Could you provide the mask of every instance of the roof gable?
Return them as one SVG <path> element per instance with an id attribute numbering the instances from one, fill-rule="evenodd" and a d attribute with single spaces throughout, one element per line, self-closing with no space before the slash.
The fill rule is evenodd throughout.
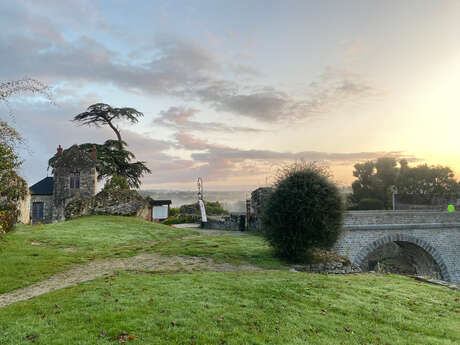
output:
<path id="1" fill-rule="evenodd" d="M 46 177 L 29 188 L 31 192 L 32 195 L 51 195 L 53 194 L 54 184 L 54 178 L 52 177 Z"/>

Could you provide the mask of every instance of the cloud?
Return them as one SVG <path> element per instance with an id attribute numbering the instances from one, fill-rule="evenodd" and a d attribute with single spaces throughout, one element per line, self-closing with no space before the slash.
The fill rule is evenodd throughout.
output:
<path id="1" fill-rule="evenodd" d="M 232 64 L 230 67 L 231 71 L 236 75 L 240 77 L 260 77 L 264 74 L 260 72 L 260 71 L 253 67 L 249 65 L 239 63 L 241 64 Z"/>
<path id="2" fill-rule="evenodd" d="M 47 20 L 36 7 L 32 7 L 35 11 L 12 11 L 10 21 L 19 20 L 19 24 L 28 28 L 23 31 L 8 31 L 9 25 L 0 24 L 0 29 L 4 30 L 0 37 L 0 72 L 5 79 L 17 79 L 25 75 L 37 78 L 49 83 L 65 83 L 80 88 L 82 84 L 113 85 L 127 92 L 155 96 L 172 96 L 186 101 L 194 100 L 219 112 L 226 112 L 264 122 L 295 122 L 330 112 L 344 105 L 375 97 L 379 93 L 376 89 L 358 75 L 330 69 L 325 70 L 314 82 L 310 83 L 303 94 L 294 96 L 292 92 L 269 85 L 254 85 L 250 80 L 228 79 L 226 71 L 230 70 L 237 74 L 251 75 L 254 79 L 260 77 L 261 73 L 251 65 L 237 64 L 226 65 L 200 43 L 167 34 L 157 34 L 153 42 L 139 46 L 125 46 L 123 51 L 111 47 L 104 41 L 85 34 L 70 38 L 63 35 L 56 25 L 57 19 Z M 200 130 L 246 130 L 242 128 L 228 128 L 216 123 L 201 126 Z M 87 21 L 97 23 L 98 27 L 104 27 L 104 18 L 96 12 Z M 188 123 L 189 126 L 199 128 L 198 123 Z"/>
<path id="3" fill-rule="evenodd" d="M 357 162 L 369 160 L 374 160 L 380 157 L 393 157 L 397 159 L 405 158 L 411 161 L 420 161 L 415 156 L 408 155 L 401 151 L 352 152 L 348 153 L 341 153 L 314 151 L 288 152 L 283 152 L 268 150 L 244 150 L 227 146 L 213 144 L 205 140 L 197 138 L 189 134 L 182 133 L 178 133 L 175 137 L 178 143 L 183 149 L 193 151 L 202 151 L 191 153 L 191 160 L 195 163 L 194 167 L 190 169 L 189 176 L 205 176 L 208 181 L 222 181 L 237 177 L 245 177 L 248 181 L 253 180 L 255 176 L 266 176 L 271 174 L 276 167 L 302 159 L 308 161 L 319 161 L 329 165 L 340 166 L 338 165 L 351 166 Z"/>
<path id="4" fill-rule="evenodd" d="M 246 132 L 253 133 L 262 132 L 265 130 L 250 127 L 238 126 L 230 126 L 223 123 L 215 122 L 201 122 L 192 120 L 193 117 L 200 112 L 200 110 L 187 107 L 181 106 L 179 107 L 171 107 L 167 110 L 160 112 L 160 116 L 154 119 L 152 123 L 155 126 L 159 125 L 175 129 L 181 132 L 186 131 L 215 132 L 224 132 L 228 133 L 241 132 Z"/>
<path id="5" fill-rule="evenodd" d="M 234 82 L 225 80 L 215 80 L 202 87 L 196 87 L 189 91 L 190 95 L 195 96 L 199 101 L 210 104 L 216 111 L 225 111 L 237 114 L 264 122 L 279 122 L 283 121 L 294 122 L 327 113 L 347 104 L 355 104 L 381 96 L 382 92 L 372 86 L 359 75 L 332 68 L 326 68 L 316 81 L 309 83 L 301 97 L 295 97 L 286 92 L 269 86 L 245 87 Z"/>
<path id="6" fill-rule="evenodd" d="M 142 178 L 144 188 L 164 184 L 173 185 L 193 183 L 199 175 L 204 177 L 206 181 L 224 184 L 237 180 L 246 185 L 257 184 L 258 180 L 263 181 L 267 175 L 272 174 L 277 166 L 300 159 L 322 161 L 331 165 L 345 165 L 350 166 L 356 162 L 387 156 L 398 158 L 406 157 L 413 161 L 417 159 L 400 152 L 362 152 L 340 153 L 315 151 L 285 152 L 269 150 L 245 150 L 229 146 L 216 144 L 192 135 L 186 131 L 180 131 L 176 133 L 173 140 L 162 140 L 153 138 L 147 133 L 138 133 L 123 127 L 121 134 L 129 145 L 129 150 L 135 153 L 138 160 L 146 161 L 153 173 Z M 75 126 L 69 120 L 87 104 L 80 102 L 68 102 L 62 106 L 52 106 L 47 103 L 34 103 L 34 115 L 30 113 L 30 105 L 12 102 L 12 106 L 16 119 L 15 125 L 27 140 L 31 152 L 26 152 L 24 156 L 25 161 L 22 173 L 29 183 L 34 183 L 46 176 L 47 161 L 55 152 L 56 148 L 60 143 L 64 148 L 76 143 L 93 142 L 100 143 L 115 136 L 109 128 L 94 128 Z M 193 110 L 189 113 L 179 113 L 175 119 L 178 123 L 186 123 L 193 114 Z M 176 156 L 174 149 L 179 149 L 183 152 L 188 152 L 190 156 L 185 158 Z"/>
<path id="7" fill-rule="evenodd" d="M 75 143 L 90 142 L 102 142 L 114 135 L 107 127 L 99 129 L 73 126 L 69 121 L 73 116 L 100 99 L 97 94 L 88 96 L 85 100 L 79 98 L 83 92 L 91 92 L 97 86 L 106 90 L 109 85 L 131 94 L 173 99 L 175 104 L 193 102 L 196 107 L 176 106 L 160 112 L 154 121 L 158 124 L 176 131 L 170 140 L 161 140 L 144 133 L 137 133 L 129 129 L 122 129 L 122 135 L 139 160 L 145 160 L 154 173 L 144 178 L 144 184 L 176 183 L 194 181 L 197 176 L 203 176 L 210 181 L 223 181 L 238 178 L 250 180 L 255 176 L 266 174 L 271 166 L 303 158 L 307 160 L 324 160 L 336 165 L 349 165 L 360 160 L 373 159 L 385 155 L 404 156 L 403 152 L 378 152 L 332 153 L 315 151 L 283 152 L 268 150 L 246 150 L 213 143 L 192 134 L 213 132 L 234 133 L 241 132 L 251 134 L 263 131 L 259 128 L 239 126 L 237 121 L 230 123 L 199 121 L 203 116 L 202 107 L 243 117 L 262 123 L 259 127 L 277 126 L 299 122 L 309 118 L 330 113 L 348 104 L 357 104 L 380 95 L 379 90 L 361 76 L 347 71 L 327 68 L 301 90 L 290 90 L 272 85 L 261 78 L 265 75 L 252 65 L 241 63 L 244 59 L 223 60 L 199 42 L 167 34 L 158 34 L 150 42 L 127 41 L 128 35 L 120 38 L 123 30 L 108 21 L 108 17 L 91 0 L 84 0 L 84 6 L 76 5 L 72 1 L 40 2 L 26 0 L 16 7 L 0 4 L 0 10 L 5 18 L 0 24 L 0 73 L 5 80 L 15 80 L 27 75 L 49 83 L 59 84 L 57 95 L 63 105 L 56 107 L 33 103 L 13 104 L 19 129 L 28 140 L 33 152 L 25 159 L 24 172 L 29 181 L 39 180 L 45 174 L 48 158 L 54 154 L 58 143 L 66 147 Z"/>

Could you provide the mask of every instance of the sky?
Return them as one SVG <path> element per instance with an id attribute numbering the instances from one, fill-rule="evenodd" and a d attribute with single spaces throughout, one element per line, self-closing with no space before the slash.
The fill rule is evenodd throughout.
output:
<path id="1" fill-rule="evenodd" d="M 411 165 L 426 164 L 450 166 L 460 178 L 459 111 L 460 57 L 460 1 L 366 1 L 266 1 L 177 1 L 1 0 L 0 8 L 0 81 L 34 78 L 51 86 L 53 103 L 42 97 L 22 94 L 0 104 L 0 118 L 12 124 L 27 141 L 22 157 L 24 161 L 21 173 L 31 185 L 48 175 L 47 162 L 60 144 L 65 148 L 77 143 L 102 142 L 116 137 L 110 129 L 78 126 L 70 120 L 93 103 L 107 103 L 114 107 L 133 107 L 145 115 L 138 124 L 118 123 L 122 136 L 138 159 L 146 162 L 153 173 L 144 177 L 142 189 L 194 189 L 199 175 L 209 189 L 248 190 L 271 183 L 278 168 L 298 160 L 317 161 L 330 167 L 338 185 L 351 185 L 353 164 L 386 156 L 408 159 Z"/>

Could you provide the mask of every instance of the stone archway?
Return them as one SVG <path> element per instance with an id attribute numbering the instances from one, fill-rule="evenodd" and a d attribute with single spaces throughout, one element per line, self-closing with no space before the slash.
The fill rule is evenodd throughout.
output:
<path id="1" fill-rule="evenodd" d="M 392 243 L 404 244 L 406 243 L 412 246 L 417 247 L 421 249 L 432 258 L 434 262 L 438 265 L 441 273 L 442 279 L 447 281 L 451 281 L 451 277 L 444 261 L 438 251 L 433 247 L 425 241 L 409 235 L 401 234 L 390 234 L 392 235 L 387 235 L 369 244 L 360 250 L 353 261 L 353 263 L 361 267 L 368 256 L 373 252 L 379 248 L 385 245 Z"/>

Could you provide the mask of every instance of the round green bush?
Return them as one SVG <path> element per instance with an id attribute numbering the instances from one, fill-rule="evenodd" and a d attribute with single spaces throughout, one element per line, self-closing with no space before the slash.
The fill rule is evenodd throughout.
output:
<path id="1" fill-rule="evenodd" d="M 278 180 L 274 190 L 269 199 L 263 216 L 264 234 L 269 243 L 274 247 L 278 255 L 291 261 L 302 261 L 306 259 L 313 248 L 330 248 L 336 241 L 341 230 L 343 217 L 343 204 L 337 187 L 324 176 L 324 169 L 307 166 L 300 169 L 296 168 L 284 171 L 284 176 Z"/>
<path id="2" fill-rule="evenodd" d="M 383 201 L 382 201 L 378 199 L 368 198 L 364 198 L 359 201 L 357 209 L 360 210 L 383 210 L 385 209 Z"/>

